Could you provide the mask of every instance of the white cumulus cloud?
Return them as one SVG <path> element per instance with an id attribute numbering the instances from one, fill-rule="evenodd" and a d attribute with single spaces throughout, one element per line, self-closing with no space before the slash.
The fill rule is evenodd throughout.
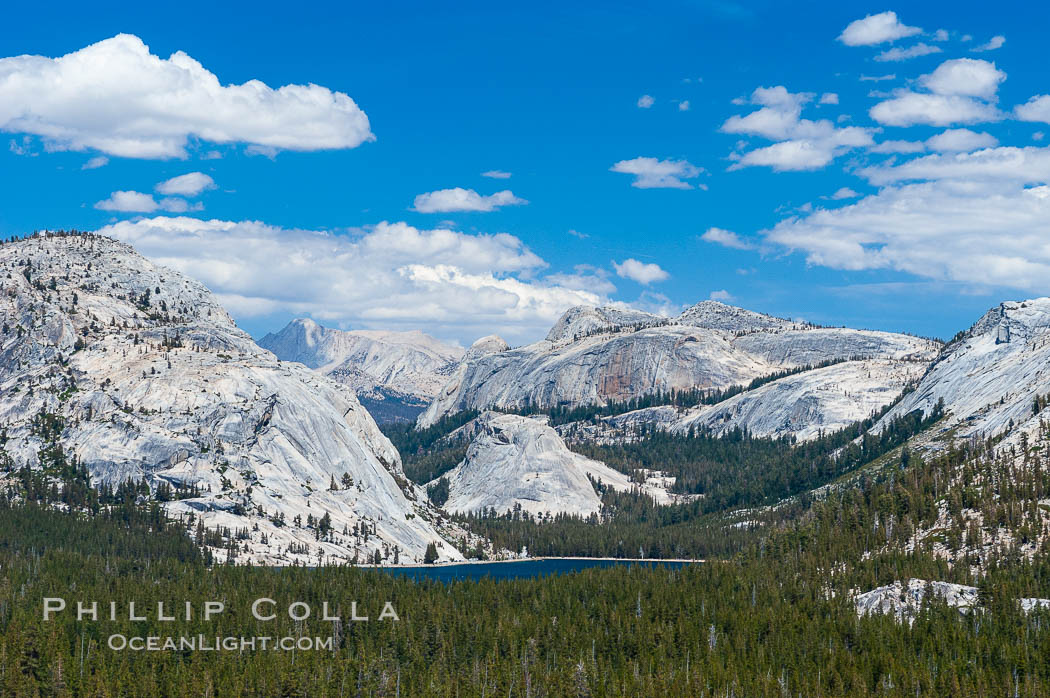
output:
<path id="1" fill-rule="evenodd" d="M 1014 112 L 1017 119 L 1024 121 L 1033 122 L 1050 123 L 1050 95 L 1038 95 L 1032 97 L 1025 104 L 1016 106 Z"/>
<path id="2" fill-rule="evenodd" d="M 1000 70 L 991 62 L 978 59 L 961 58 L 945 61 L 932 73 L 921 77 L 920 82 L 932 92 L 943 95 L 956 95 L 976 97 L 989 100 L 994 98 L 999 86 L 1006 78 L 1006 73 Z"/>
<path id="3" fill-rule="evenodd" d="M 155 189 L 158 193 L 168 195 L 196 196 L 206 189 L 212 189 L 216 186 L 214 180 L 209 175 L 199 172 L 192 172 L 171 178 L 157 184 Z"/>
<path id="4" fill-rule="evenodd" d="M 838 209 L 819 209 L 804 217 L 784 220 L 765 234 L 768 242 L 805 253 L 809 263 L 844 270 L 891 269 L 933 279 L 1018 288 L 1037 293 L 1050 292 L 1050 186 L 1025 187 L 1009 182 L 994 183 L 959 180 L 944 180 L 888 187 L 853 204 Z"/>
<path id="5" fill-rule="evenodd" d="M 418 195 L 414 199 L 413 209 L 421 213 L 468 212 L 490 212 L 504 206 L 528 204 L 527 200 L 516 197 L 510 190 L 500 191 L 490 195 L 480 195 L 474 189 L 455 188 L 439 190 Z"/>
<path id="6" fill-rule="evenodd" d="M 956 124 L 969 124 L 1001 120 L 1004 115 L 994 106 L 999 85 L 1006 79 L 1006 74 L 988 61 L 964 58 L 945 61 L 936 70 L 919 78 L 919 83 L 930 92 L 926 93 L 905 89 L 897 90 L 892 97 L 873 106 L 869 112 L 872 118 L 882 124 L 892 126 L 909 126 L 921 124 L 941 127 Z"/>
<path id="7" fill-rule="evenodd" d="M 669 274 L 658 265 L 654 263 L 645 263 L 633 258 L 629 258 L 619 263 L 614 261 L 613 266 L 616 272 L 619 277 L 629 279 L 641 284 L 646 285 L 655 282 L 663 281 L 669 278 Z"/>
<path id="8" fill-rule="evenodd" d="M 943 127 L 955 124 L 970 124 L 995 121 L 1002 118 L 998 110 L 992 105 L 968 97 L 949 95 L 918 93 L 905 90 L 899 92 L 893 97 L 877 104 L 870 109 L 869 114 L 876 121 L 885 125 L 906 127 L 920 124 Z"/>
<path id="9" fill-rule="evenodd" d="M 197 278 L 214 291 L 236 317 L 256 317 L 279 313 L 307 315 L 334 325 L 391 329 L 422 328 L 469 343 L 481 335 L 497 332 L 512 341 L 531 341 L 543 335 L 560 314 L 573 305 L 599 305 L 609 300 L 601 293 L 586 289 L 595 279 L 582 280 L 575 287 L 571 274 L 555 279 L 539 276 L 546 263 L 511 234 L 467 234 L 444 229 L 424 230 L 402 223 L 382 223 L 349 235 L 281 228 L 254 221 L 232 221 L 160 216 L 136 221 L 124 221 L 102 228 L 99 232 L 129 243 L 152 260 Z"/>
<path id="10" fill-rule="evenodd" d="M 186 157 L 186 146 L 191 137 L 214 143 L 245 143 L 268 148 L 306 151 L 355 147 L 373 138 L 367 116 L 348 95 L 316 85 L 288 85 L 274 89 L 257 80 L 226 86 L 200 63 L 181 51 L 165 59 L 158 57 L 135 35 L 121 34 L 58 58 L 24 55 L 0 59 L 0 130 L 39 136 L 51 150 L 97 150 L 109 155 L 138 158 Z"/>
<path id="11" fill-rule="evenodd" d="M 881 62 L 898 62 L 921 56 L 942 52 L 940 47 L 929 45 L 921 42 L 908 48 L 893 47 L 875 56 L 874 60 Z"/>
<path id="12" fill-rule="evenodd" d="M 191 210 L 200 210 L 199 205 L 192 207 L 182 198 L 170 197 L 157 200 L 150 194 L 127 190 L 113 192 L 109 197 L 94 204 L 95 209 L 115 212 L 138 213 L 152 213 L 158 211 L 181 213 Z"/>
<path id="13" fill-rule="evenodd" d="M 654 98 L 651 96 L 646 94 L 641 96 L 637 101 L 637 107 L 645 109 L 652 107 L 655 102 Z"/>
<path id="14" fill-rule="evenodd" d="M 918 34 L 922 31 L 921 28 L 905 25 L 899 21 L 895 12 L 888 11 L 869 16 L 850 22 L 837 39 L 847 46 L 863 46 L 874 45 Z"/>
<path id="15" fill-rule="evenodd" d="M 828 119 L 814 121 L 801 118 L 802 108 L 816 96 L 810 93 L 790 93 L 783 85 L 771 88 L 758 88 L 752 94 L 750 101 L 761 108 L 744 115 L 733 115 L 723 123 L 721 130 L 726 133 L 757 136 L 779 142 L 743 153 L 733 155 L 734 163 L 729 169 L 737 169 L 749 166 L 767 166 L 777 171 L 821 169 L 836 157 L 854 148 L 873 144 L 871 130 L 859 127 L 837 127 Z"/>
<path id="16" fill-rule="evenodd" d="M 874 184 L 881 185 L 914 180 L 957 180 L 977 184 L 987 182 L 1012 182 L 1020 184 L 1050 184 L 1050 148 L 1031 146 L 1021 148 L 1017 147 L 1003 146 L 995 148 L 988 148 L 972 152 L 934 154 L 906 161 L 898 165 L 880 166 L 866 168 L 858 172 Z"/>
<path id="17" fill-rule="evenodd" d="M 991 148 L 998 145 L 998 139 L 985 132 L 978 133 L 961 127 L 960 129 L 949 129 L 927 139 L 926 144 L 930 150 L 938 152 L 955 152 L 972 151 L 984 148 Z"/>
<path id="18" fill-rule="evenodd" d="M 481 176 L 489 178 L 498 179 L 509 179 L 512 175 L 512 173 L 506 171 L 498 170 L 491 170 L 481 173 Z"/>
<path id="19" fill-rule="evenodd" d="M 635 175 L 632 186 L 639 188 L 663 188 L 692 189 L 693 185 L 683 180 L 695 178 L 699 176 L 703 170 L 685 160 L 661 160 L 651 157 L 638 157 L 633 159 L 620 161 L 616 163 L 609 169 L 613 172 Z"/>

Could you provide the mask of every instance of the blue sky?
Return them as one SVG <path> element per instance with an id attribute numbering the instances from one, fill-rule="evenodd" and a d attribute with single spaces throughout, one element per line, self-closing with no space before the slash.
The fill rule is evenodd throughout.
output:
<path id="1" fill-rule="evenodd" d="M 351 5 L 323 8 L 182 3 L 179 10 L 75 5 L 7 8 L 0 36 L 0 235 L 48 228 L 102 230 L 206 282 L 256 337 L 301 314 L 333 326 L 424 330 L 465 343 L 494 331 L 517 343 L 538 338 L 564 308 L 578 302 L 621 302 L 668 314 L 711 296 L 757 310 L 814 321 L 949 337 L 1000 300 L 1050 294 L 1050 151 L 1050 102 L 1044 55 L 1049 9 L 1011 3 L 927 3 L 919 7 L 878 4 L 682 2 L 649 7 L 606 2 L 495 7 L 493 3 Z M 277 88 L 311 83 L 317 90 L 289 96 Z M 230 90 L 254 79 L 264 86 Z"/>

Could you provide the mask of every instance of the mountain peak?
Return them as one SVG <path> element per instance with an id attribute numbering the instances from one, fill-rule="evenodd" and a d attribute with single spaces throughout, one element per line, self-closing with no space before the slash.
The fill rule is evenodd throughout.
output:
<path id="1" fill-rule="evenodd" d="M 463 356 L 463 360 L 494 353 L 500 353 L 510 349 L 509 344 L 500 336 L 493 334 L 478 339 L 471 345 Z"/>
<path id="2" fill-rule="evenodd" d="M 765 314 L 752 311 L 713 300 L 706 300 L 693 305 L 678 316 L 677 320 L 682 324 L 698 327 L 734 332 L 742 332 L 791 328 L 795 324 L 790 321 Z"/>
<path id="3" fill-rule="evenodd" d="M 292 321 L 279 332 L 266 335 L 257 343 L 283 360 L 302 363 L 352 388 L 360 396 L 381 399 L 394 395 L 412 398 L 416 402 L 429 400 L 440 388 L 454 364 L 464 354 L 461 348 L 440 341 L 418 330 L 403 332 L 376 330 L 341 330 L 324 327 L 311 319 L 301 318 Z"/>
<path id="4" fill-rule="evenodd" d="M 547 341 L 554 342 L 570 340 L 595 333 L 615 330 L 622 327 L 647 325 L 666 322 L 665 318 L 649 313 L 630 308 L 609 306 L 597 307 L 580 305 L 572 307 L 563 314 L 551 329 L 546 337 Z"/>

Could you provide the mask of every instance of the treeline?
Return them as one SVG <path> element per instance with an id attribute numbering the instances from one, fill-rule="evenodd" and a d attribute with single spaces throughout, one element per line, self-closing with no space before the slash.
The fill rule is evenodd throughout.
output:
<path id="1" fill-rule="evenodd" d="M 546 414 L 550 419 L 550 423 L 555 426 L 574 422 L 618 415 L 649 407 L 672 406 L 683 408 L 716 404 L 737 395 L 783 378 L 809 371 L 859 359 L 860 357 L 830 359 L 814 364 L 809 364 L 779 371 L 754 379 L 746 385 L 734 385 L 723 389 L 711 388 L 702 388 L 659 390 L 622 401 L 608 400 L 603 404 L 596 404 L 576 406 L 562 405 L 551 407 L 539 407 L 528 403 L 518 408 L 494 408 L 500 411 L 523 415 Z"/>
<path id="2" fill-rule="evenodd" d="M 708 514 L 700 501 L 669 505 L 656 505 L 649 496 L 636 492 L 619 492 L 601 485 L 602 513 L 584 517 L 567 514 L 535 516 L 519 509 L 501 513 L 490 510 L 452 517 L 473 531 L 491 540 L 495 549 L 506 549 L 518 553 L 524 550 L 532 557 L 604 557 L 630 559 L 668 558 L 695 559 L 730 556 L 740 551 L 751 538 L 750 530 L 725 525 L 720 517 Z M 787 506 L 782 514 L 798 510 L 797 506 Z"/>
<path id="3" fill-rule="evenodd" d="M 434 425 L 418 431 L 413 422 L 394 422 L 379 425 L 384 434 L 388 437 L 401 455 L 406 477 L 419 484 L 427 483 L 455 467 L 465 457 L 467 442 L 437 443 L 452 432 L 476 418 L 481 413 L 476 410 L 467 410 L 442 417 Z"/>
<path id="4" fill-rule="evenodd" d="M 735 509 L 779 503 L 778 519 L 801 511 L 808 501 L 784 502 L 789 497 L 804 494 L 889 453 L 942 418 L 944 405 L 939 404 L 926 416 L 918 411 L 890 420 L 879 435 L 868 432 L 878 416 L 811 441 L 799 442 L 792 438 L 755 437 L 740 429 L 718 437 L 705 432 L 680 435 L 657 431 L 636 442 L 612 445 L 572 444 L 573 449 L 629 474 L 641 469 L 659 470 L 676 477 L 674 491 L 694 496 L 687 502 L 659 506 L 641 492 L 616 492 L 596 482 L 603 504 L 602 515 L 537 517 L 518 511 L 500 513 L 490 510 L 455 517 L 474 531 L 492 540 L 496 547 L 516 551 L 526 548 L 532 556 L 667 557 L 699 558 L 736 552 L 747 537 L 746 528 L 718 525 L 722 514 Z"/>
<path id="5" fill-rule="evenodd" d="M 638 469 L 661 470 L 677 478 L 673 489 L 676 493 L 703 495 L 707 512 L 772 502 L 821 485 L 878 457 L 923 431 L 943 417 L 944 407 L 941 401 L 927 414 L 917 411 L 890 419 L 879 433 L 872 433 L 872 428 L 885 413 L 886 409 L 850 426 L 808 441 L 799 441 L 793 437 L 757 437 L 738 427 L 719 435 L 703 430 L 679 434 L 656 430 L 628 443 L 601 445 L 590 443 L 572 443 L 570 448 L 628 474 Z"/>
<path id="6" fill-rule="evenodd" d="M 31 234 L 21 235 L 12 235 L 5 238 L 0 238 L 0 245 L 11 244 L 34 238 L 61 238 L 74 237 L 86 239 L 111 239 L 93 232 L 83 231 L 75 229 L 69 230 L 43 231 L 35 231 Z"/>

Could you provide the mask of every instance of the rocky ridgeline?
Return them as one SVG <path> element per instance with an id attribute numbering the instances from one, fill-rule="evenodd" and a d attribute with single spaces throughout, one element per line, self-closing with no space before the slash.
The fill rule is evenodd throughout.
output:
<path id="1" fill-rule="evenodd" d="M 1022 301 L 1005 302 L 989 311 L 968 330 L 949 343 L 916 388 L 887 415 L 886 419 L 918 409 L 928 413 L 942 399 L 950 415 L 943 426 L 961 437 L 998 435 L 1008 431 L 1016 434 L 1015 441 L 1024 435 L 1033 436 L 1047 415 L 1039 415 L 1050 392 L 1050 297 Z"/>
<path id="2" fill-rule="evenodd" d="M 924 364 L 932 361 L 941 346 L 933 341 L 901 334 L 841 328 L 826 328 L 784 320 L 707 300 L 670 319 L 631 310 L 577 307 L 566 312 L 543 341 L 510 350 L 499 338 L 485 338 L 469 350 L 458 368 L 417 422 L 423 428 L 445 416 L 466 409 L 574 406 L 624 400 L 659 391 L 726 388 L 789 369 L 847 359 L 877 359 Z"/>
<path id="3" fill-rule="evenodd" d="M 225 528 L 237 533 L 238 559 L 265 563 L 371 561 L 378 553 L 384 562 L 421 560 L 428 543 L 435 542 L 443 559 L 459 559 L 460 554 L 441 537 L 440 516 L 428 505 L 422 491 L 403 478 L 399 455 L 349 389 L 297 363 L 282 362 L 242 332 L 204 286 L 174 271 L 152 264 L 127 245 L 96 236 L 38 236 L 0 246 L 0 429 L 14 466 L 48 467 L 43 457 L 56 444 L 87 467 L 95 483 L 115 484 L 130 479 L 145 481 L 154 493 L 169 492 L 168 510 L 175 515 L 192 514 L 210 529 Z"/>
<path id="4" fill-rule="evenodd" d="M 422 408 L 430 402 L 449 379 L 464 353 L 461 348 L 440 341 L 419 331 L 400 332 L 365 330 L 344 331 L 324 327 L 309 319 L 295 319 L 279 332 L 267 334 L 258 343 L 283 360 L 300 362 L 351 388 L 359 397 L 370 400 L 399 402 Z"/>

